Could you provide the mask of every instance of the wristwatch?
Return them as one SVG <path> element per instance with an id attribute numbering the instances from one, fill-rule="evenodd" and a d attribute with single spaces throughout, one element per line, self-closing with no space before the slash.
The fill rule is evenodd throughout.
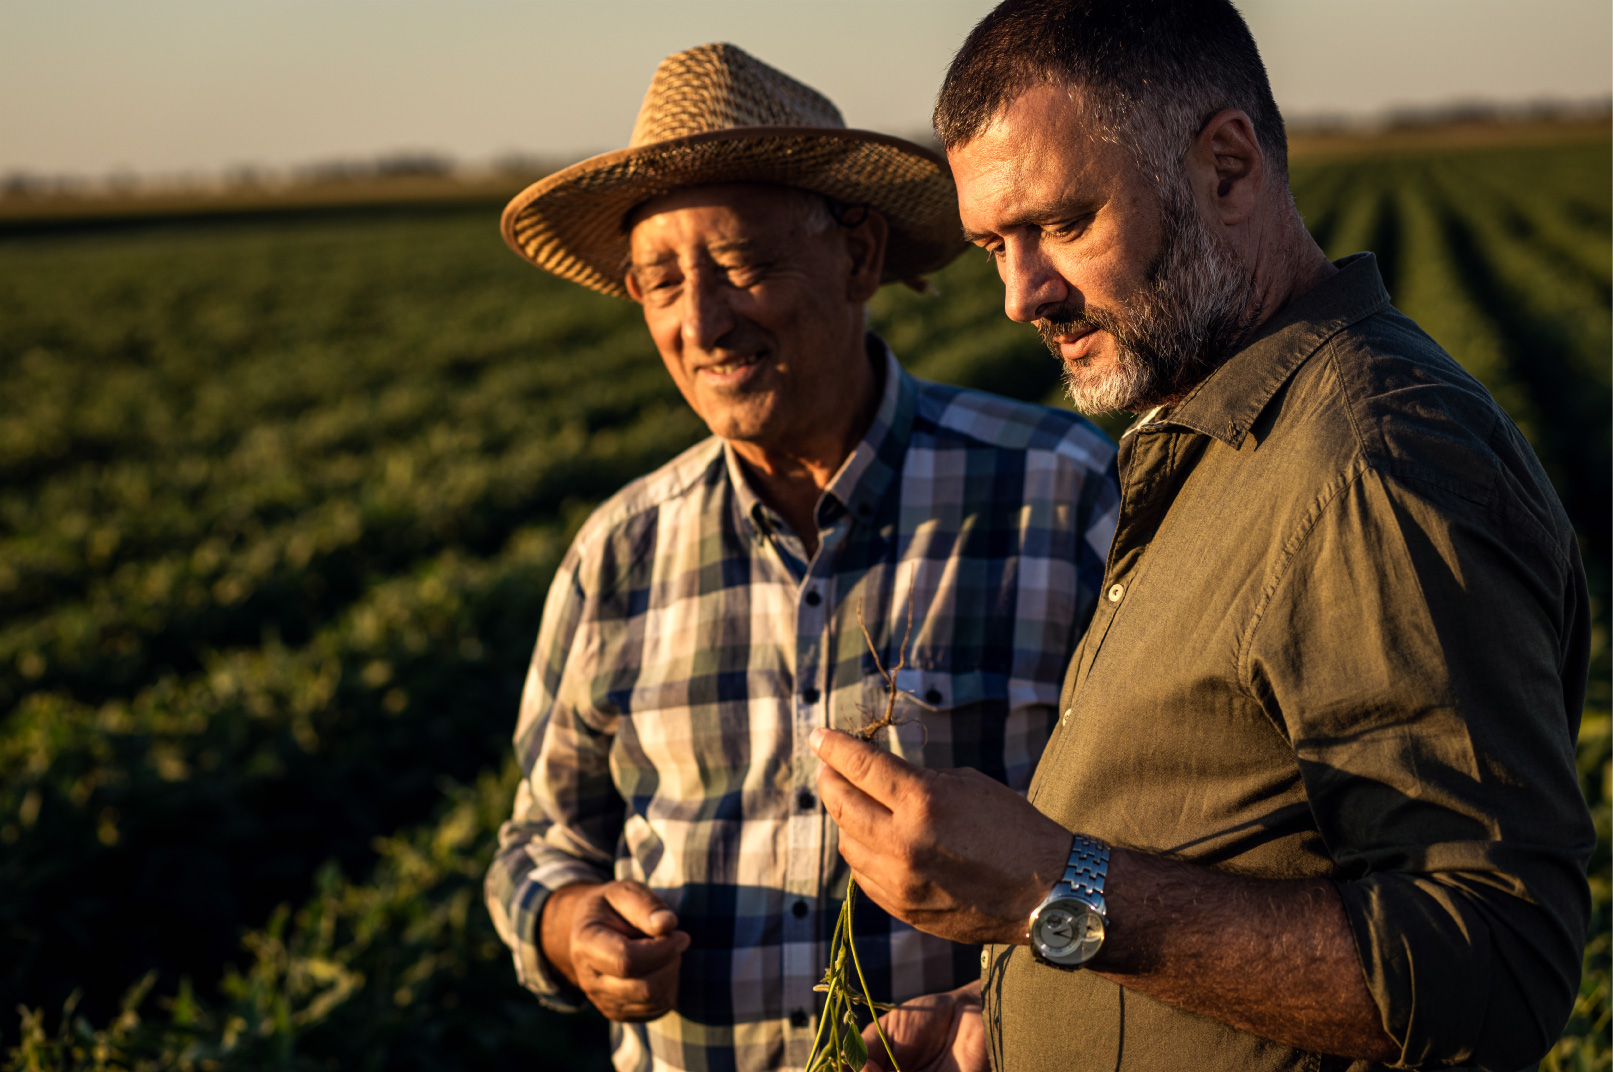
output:
<path id="1" fill-rule="evenodd" d="M 1047 897 L 1032 911 L 1029 923 L 1030 946 L 1033 957 L 1040 962 L 1068 970 L 1080 969 L 1097 954 L 1104 941 L 1107 921 L 1104 884 L 1109 862 L 1109 845 L 1080 833 L 1074 835 L 1066 869 Z"/>

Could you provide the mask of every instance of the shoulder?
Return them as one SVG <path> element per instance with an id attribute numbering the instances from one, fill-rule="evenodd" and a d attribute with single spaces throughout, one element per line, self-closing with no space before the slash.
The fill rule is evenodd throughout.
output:
<path id="1" fill-rule="evenodd" d="M 698 510 L 708 499 L 707 492 L 727 479 L 721 439 L 712 435 L 654 471 L 630 482 L 595 509 L 579 530 L 566 557 L 573 571 L 589 568 L 596 573 L 611 562 L 620 563 L 638 558 L 655 542 L 668 510 Z"/>
<path id="2" fill-rule="evenodd" d="M 1112 441 L 1093 423 L 1073 412 L 1010 399 L 981 391 L 916 380 L 918 387 L 914 426 L 914 438 L 935 447 L 955 446 L 1007 452 L 1047 454 L 1091 471 L 1104 472 L 1112 465 L 1116 450 Z"/>
<path id="3" fill-rule="evenodd" d="M 1528 517 L 1555 539 L 1569 531 L 1569 522 L 1543 469 L 1521 432 L 1479 381 L 1452 358 L 1410 318 L 1390 308 L 1357 323 L 1328 340 L 1318 373 L 1336 379 L 1341 404 L 1338 416 L 1364 467 L 1380 478 L 1457 509 L 1495 511 Z"/>

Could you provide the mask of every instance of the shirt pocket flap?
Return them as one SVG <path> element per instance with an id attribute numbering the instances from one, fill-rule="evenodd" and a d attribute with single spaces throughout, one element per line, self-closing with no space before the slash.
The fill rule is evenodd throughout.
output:
<path id="1" fill-rule="evenodd" d="M 1004 674 L 981 671 L 949 672 L 914 668 L 898 670 L 895 676 L 896 686 L 906 699 L 929 710 L 940 711 L 990 701 L 1006 701 L 1009 691 L 1008 677 Z"/>

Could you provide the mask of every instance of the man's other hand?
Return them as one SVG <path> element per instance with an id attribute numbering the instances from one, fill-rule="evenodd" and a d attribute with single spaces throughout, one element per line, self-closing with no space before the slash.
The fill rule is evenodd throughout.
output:
<path id="1" fill-rule="evenodd" d="M 578 884 L 555 891 L 544 906 L 540 927 L 543 952 L 548 961 L 578 987 L 606 1018 L 616 1021 L 643 1021 L 657 1018 L 672 1009 L 676 1000 L 681 953 L 691 944 L 689 934 L 678 930 L 676 914 L 644 884 L 628 880 L 595 885 Z"/>
<path id="2" fill-rule="evenodd" d="M 839 849 L 865 892 L 886 911 L 921 930 L 959 943 L 1026 944 L 1028 917 L 1064 872 L 1072 835 L 1004 785 L 973 769 L 924 770 L 844 733 L 820 729 L 813 732 L 812 745 L 824 764 L 819 776 L 820 798 L 840 830 Z"/>
<path id="3" fill-rule="evenodd" d="M 988 1072 L 989 1067 L 981 1008 L 981 983 L 977 980 L 953 991 L 922 996 L 911 1000 L 882 1016 L 880 1021 L 902 1072 Z M 869 1060 L 864 1072 L 892 1072 L 886 1051 L 872 1022 L 863 1032 Z"/>

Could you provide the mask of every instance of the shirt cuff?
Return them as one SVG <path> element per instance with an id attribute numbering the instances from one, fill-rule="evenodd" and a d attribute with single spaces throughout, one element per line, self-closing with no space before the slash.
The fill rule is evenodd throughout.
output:
<path id="1" fill-rule="evenodd" d="M 577 862 L 568 862 L 567 866 L 536 869 L 525 876 L 519 891 L 511 900 L 509 917 L 500 928 L 511 948 L 519 982 L 538 997 L 545 1006 L 563 1012 L 578 1012 L 589 1004 L 582 991 L 569 982 L 545 957 L 542 950 L 541 917 L 548 900 L 556 890 L 578 883 L 599 883 L 607 880 L 591 868 Z M 537 881 L 536 871 L 543 871 L 543 881 Z"/>
<path id="2" fill-rule="evenodd" d="M 586 996 L 549 962 L 542 952 L 541 933 L 542 914 L 547 901 L 555 891 L 543 886 L 535 886 L 536 891 L 527 904 L 532 922 L 532 932 L 517 955 L 519 980 L 535 994 L 542 1005 L 557 1012 L 572 1013 L 581 1011 L 590 1005 Z"/>

